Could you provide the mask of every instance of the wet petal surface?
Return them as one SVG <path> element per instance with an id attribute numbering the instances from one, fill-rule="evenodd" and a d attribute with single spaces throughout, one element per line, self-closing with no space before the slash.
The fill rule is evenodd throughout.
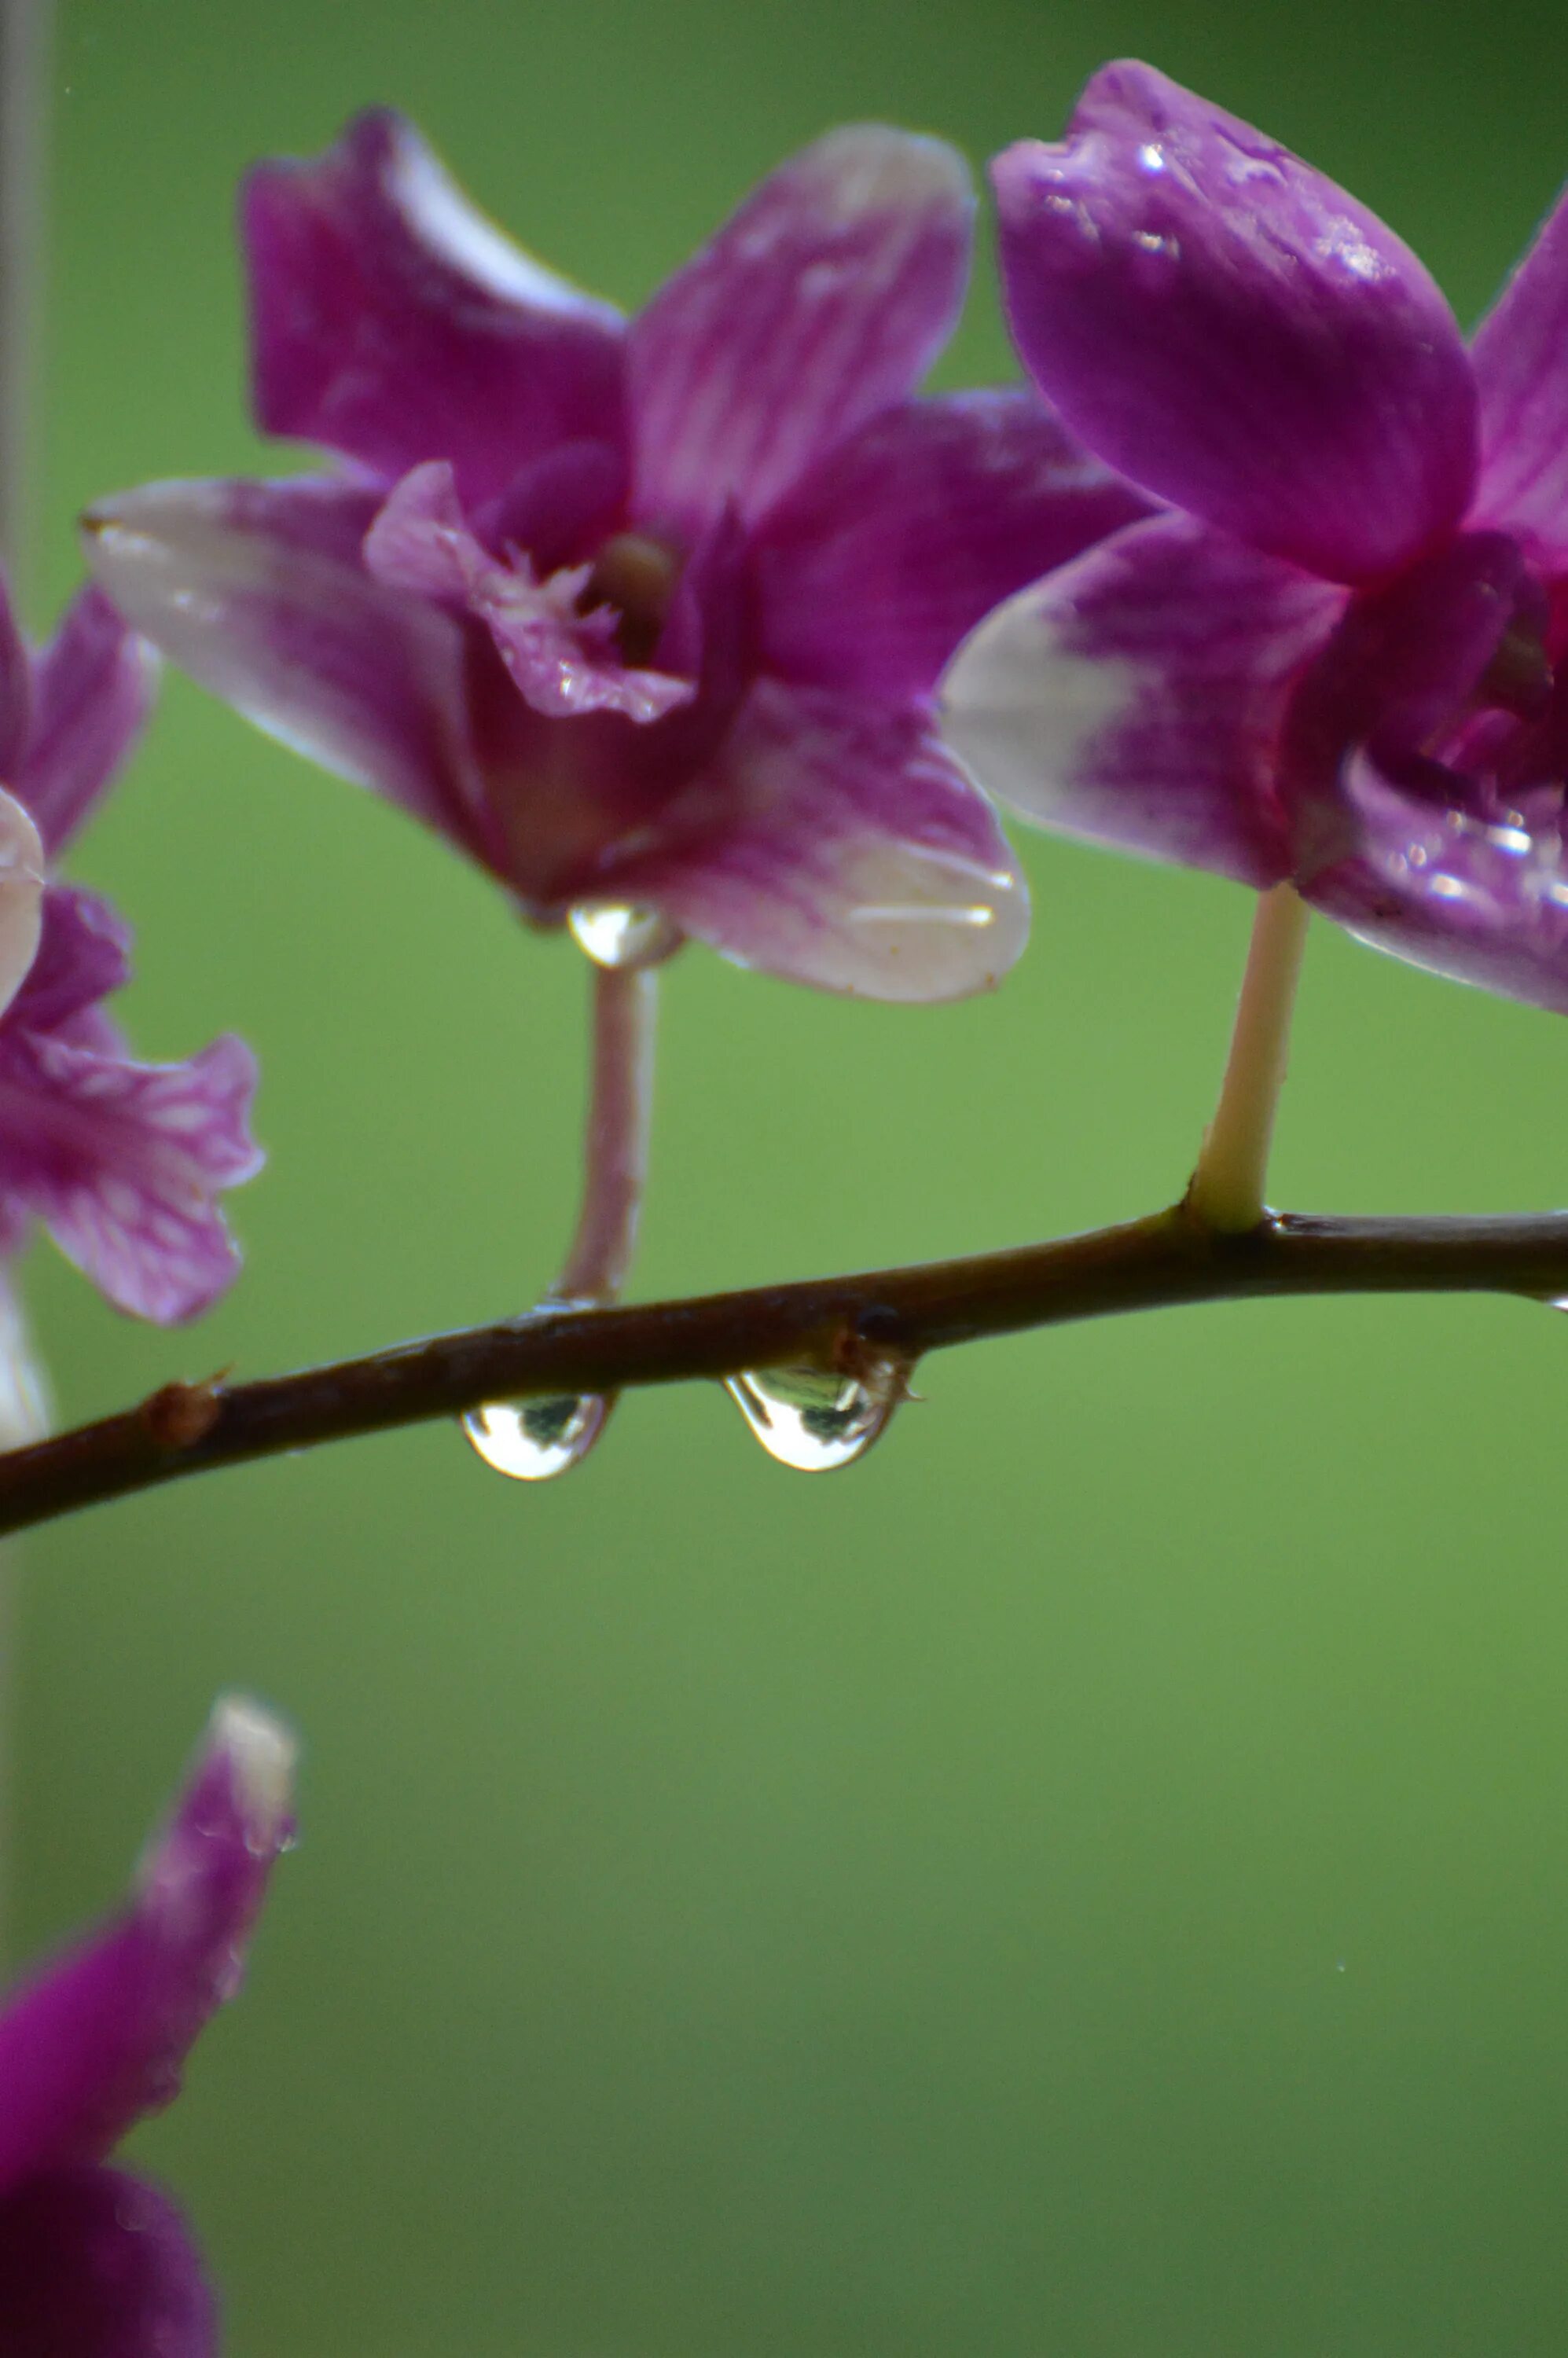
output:
<path id="1" fill-rule="evenodd" d="M 505 563 L 493 557 L 467 525 L 449 465 L 435 461 L 405 478 L 379 513 L 365 540 L 365 562 L 372 575 L 389 589 L 460 604 L 489 630 L 501 658 L 518 690 L 537 713 L 557 719 L 607 710 L 644 724 L 693 698 L 694 683 L 623 661 L 617 641 L 617 612 L 604 602 L 591 603 L 593 570 L 584 564 L 540 579 L 526 552 L 519 549 Z"/>
<path id="2" fill-rule="evenodd" d="M 889 708 L 855 698 L 763 682 L 754 688 L 710 768 L 665 815 L 659 849 L 618 862 L 608 881 L 629 902 L 656 907 L 681 928 L 744 965 L 829 990 L 914 1003 L 957 997 L 995 985 L 1021 953 L 1028 931 L 1028 895 L 1008 846 L 987 809 L 918 710 Z"/>
<path id="3" fill-rule="evenodd" d="M 1390 572 L 1434 541 L 1464 514 L 1476 475 L 1476 396 L 1468 360 L 1447 304 L 1417 257 L 1375 216 L 1272 140 L 1141 64 L 1120 63 L 1093 77 L 1059 146 L 1022 141 L 995 164 L 1004 280 L 1015 341 L 1040 386 L 1090 449 L 1146 489 L 1264 549 L 1335 579 L 1355 582 Z"/>

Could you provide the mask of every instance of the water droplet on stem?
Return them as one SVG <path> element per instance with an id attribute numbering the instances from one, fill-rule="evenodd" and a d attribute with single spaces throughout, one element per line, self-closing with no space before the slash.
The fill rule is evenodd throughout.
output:
<path id="1" fill-rule="evenodd" d="M 586 1456 L 599 1438 L 609 1415 L 611 1401 L 605 1397 L 565 1395 L 511 1402 L 490 1403 L 471 1411 L 461 1419 L 461 1431 L 478 1455 L 490 1467 L 512 1479 L 532 1481 L 548 1479 L 570 1470 Z"/>
<path id="2" fill-rule="evenodd" d="M 659 911 L 648 907 L 607 902 L 589 902 L 573 906 L 567 916 L 569 932 L 590 959 L 601 967 L 616 969 L 656 963 L 673 951 L 682 939 L 678 931 Z"/>
<path id="3" fill-rule="evenodd" d="M 905 1390 L 906 1363 L 900 1358 L 871 1359 L 855 1375 L 812 1364 L 751 1370 L 726 1379 L 725 1386 L 760 1444 L 778 1462 L 799 1471 L 831 1471 L 857 1461 L 880 1438 Z"/>

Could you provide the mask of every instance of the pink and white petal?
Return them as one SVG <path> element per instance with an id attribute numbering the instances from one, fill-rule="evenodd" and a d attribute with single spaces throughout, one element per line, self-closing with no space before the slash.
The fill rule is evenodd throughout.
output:
<path id="1" fill-rule="evenodd" d="M 411 471 L 388 497 L 364 538 L 364 564 L 373 577 L 389 589 L 458 604 L 488 628 L 509 675 L 530 707 L 548 718 L 570 718 L 596 711 L 615 712 L 643 724 L 693 698 L 693 683 L 624 664 L 617 648 L 614 614 L 603 605 L 585 615 L 579 605 L 591 578 L 586 564 L 539 581 L 524 552 L 503 563 L 493 558 L 468 525 L 449 462 L 432 461 Z"/>
<path id="2" fill-rule="evenodd" d="M 995 986 L 1023 949 L 1029 916 L 1026 885 L 991 815 L 937 740 L 922 710 L 763 681 L 755 686 L 710 768 L 665 815 L 658 849 L 617 863 L 605 879 L 608 896 L 655 907 L 679 927 L 740 964 L 823 989 L 898 1002 L 950 1000 Z"/>
<path id="3" fill-rule="evenodd" d="M 732 502 L 746 523 L 762 514 L 814 460 L 885 406 L 911 393 L 953 329 L 966 287 L 974 201 L 965 162 L 946 145 L 882 126 L 842 127 L 809 146 L 765 178 L 717 234 L 658 293 L 631 328 L 629 356 L 635 517 L 649 526 L 693 536 Z"/>
<path id="4" fill-rule="evenodd" d="M 466 502 L 498 497 L 523 466 L 574 438 L 622 444 L 623 322 L 612 307 L 584 295 L 513 243 L 461 194 L 412 124 L 389 111 L 357 117 L 335 146 L 315 159 L 266 162 L 250 175 L 241 211 L 252 288 L 254 405 L 262 429 L 335 449 L 390 481 L 432 457 L 451 459 Z"/>
<path id="5" fill-rule="evenodd" d="M 41 931 L 37 954 L 6 1017 L 5 1032 L 20 1027 L 35 1033 L 54 1032 L 125 984 L 130 979 L 131 930 L 107 901 L 81 888 L 49 883 L 43 893 Z"/>
<path id="6" fill-rule="evenodd" d="M 38 831 L 26 808 L 16 797 L 0 787 L 0 1015 L 9 1007 L 23 986 L 38 951 L 43 919 L 45 853 Z"/>
<path id="7" fill-rule="evenodd" d="M 223 480 L 153 483 L 100 503 L 85 518 L 84 548 L 95 576 L 128 622 L 185 671 L 284 743 L 335 773 L 374 790 L 481 860 L 489 856 L 482 795 L 467 741 L 463 695 L 464 641 L 460 624 L 422 601 L 389 591 L 365 573 L 360 549 L 380 502 L 377 493 L 322 478 L 277 482 Z"/>
<path id="8" fill-rule="evenodd" d="M 220 1191 L 253 1176 L 264 1160 L 246 1126 L 256 1076 L 254 1058 L 242 1040 L 224 1035 L 185 1064 L 140 1065 L 107 1044 L 87 1044 L 75 1025 L 66 1033 L 35 1033 L 12 1023 L 0 1039 L 0 1194 L 36 1213 L 64 1253 L 123 1311 L 163 1325 L 186 1321 L 208 1307 L 239 1273 L 240 1253 L 215 1200 Z"/>
<path id="9" fill-rule="evenodd" d="M 1566 190 L 1542 225 L 1498 302 L 1473 338 L 1472 358 L 1480 395 L 1482 462 L 1475 519 L 1517 535 L 1547 571 L 1568 571 L 1568 194 Z"/>
<path id="10" fill-rule="evenodd" d="M 274 1863 L 290 1837 L 294 1743 L 287 1730 L 259 1706 L 242 1698 L 222 1700 L 169 1821 L 143 1860 L 130 1900 L 114 1918 L 23 1985 L 0 2011 L 0 2209 L 39 2175 L 102 2160 L 139 2119 L 164 2107 L 178 2094 L 184 2059 L 209 2017 L 239 1989 L 247 1946 Z"/>
<path id="11" fill-rule="evenodd" d="M 902 699 L 930 693 L 961 640 L 1002 600 L 1149 511 L 1148 500 L 1081 449 L 1043 402 L 1028 390 L 1011 386 L 916 401 L 886 410 L 816 465 L 762 522 L 754 539 L 762 666 L 789 680 Z"/>
<path id="12" fill-rule="evenodd" d="M 943 732 L 979 784 L 1004 804 L 1055 832 L 1267 887 L 1290 873 L 1289 851 L 1273 780 L 1279 734 L 1292 682 L 1331 633 L 1344 603 L 1344 593 L 1182 517 L 1162 516 L 1133 526 L 1008 601 L 961 648 L 943 684 Z"/>
<path id="13" fill-rule="evenodd" d="M 75 598 L 53 639 L 33 659 L 32 719 L 17 787 L 39 828 L 51 860 L 58 857 L 131 755 L 150 711 L 157 683 L 157 659 L 149 644 L 134 634 L 101 589 L 90 587 Z"/>
<path id="14" fill-rule="evenodd" d="M 29 654 L 17 624 L 4 572 L 0 570 L 0 783 L 16 786 L 21 775 L 31 726 L 32 670 Z"/>
<path id="15" fill-rule="evenodd" d="M 144 2180 L 110 2169 L 89 2167 L 53 2172 L 27 2183 L 0 2207 L 0 2346 L 9 2358 L 215 2358 L 220 2345 L 218 2311 L 197 2248 L 178 2212 L 165 2193 Z"/>
<path id="16" fill-rule="evenodd" d="M 1432 544 L 1464 514 L 1476 477 L 1476 393 L 1466 353 L 1445 300 L 1420 261 L 1374 214 L 1272 140 L 1141 64 L 1108 65 L 1089 81 L 1061 145 L 1020 142 L 995 163 L 1003 275 L 1014 341 L 1037 383 L 1092 450 L 1148 490 L 1264 549 L 1338 581 L 1356 582 L 1388 574 Z"/>
<path id="17" fill-rule="evenodd" d="M 1491 823 L 1400 789 L 1361 751 L 1346 762 L 1336 809 L 1323 813 L 1314 838 L 1313 867 L 1300 877 L 1305 900 L 1371 946 L 1436 974 L 1529 1003 L 1568 1014 L 1568 868 L 1564 864 L 1559 813 L 1547 812 L 1538 824 Z"/>

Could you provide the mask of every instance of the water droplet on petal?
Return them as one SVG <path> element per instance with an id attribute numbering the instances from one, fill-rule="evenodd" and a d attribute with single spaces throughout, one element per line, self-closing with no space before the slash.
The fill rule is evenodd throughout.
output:
<path id="1" fill-rule="evenodd" d="M 905 1390 L 906 1365 L 902 1359 L 875 1360 L 855 1376 L 816 1365 L 766 1368 L 727 1378 L 725 1385 L 758 1441 L 779 1463 L 802 1471 L 832 1470 L 857 1461 L 881 1435 Z"/>
<path id="2" fill-rule="evenodd" d="M 680 933 L 659 911 L 646 907 L 607 902 L 592 902 L 577 904 L 568 912 L 568 925 L 578 944 L 596 964 L 612 969 L 655 963 L 670 954 L 679 944 Z"/>
<path id="3" fill-rule="evenodd" d="M 580 1462 L 596 1443 L 607 1420 L 611 1403 L 605 1397 L 567 1395 L 484 1405 L 463 1416 L 460 1428 L 476 1452 L 492 1469 L 515 1480 L 543 1480 L 560 1475 Z"/>

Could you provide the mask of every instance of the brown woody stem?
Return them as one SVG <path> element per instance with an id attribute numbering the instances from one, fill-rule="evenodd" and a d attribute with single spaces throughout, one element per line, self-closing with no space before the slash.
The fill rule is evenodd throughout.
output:
<path id="1" fill-rule="evenodd" d="M 361 1358 L 244 1383 L 164 1387 L 141 1406 L 0 1457 L 0 1533 L 202 1471 L 457 1414 L 493 1400 L 594 1393 L 698 1379 L 815 1357 L 838 1366 L 860 1348 L 916 1358 L 931 1349 L 1067 1321 L 1207 1301 L 1306 1294 L 1489 1292 L 1549 1301 L 1568 1294 L 1568 1214 L 1445 1218 L 1333 1218 L 1281 1214 L 1244 1235 L 1217 1234 L 1181 1206 L 1130 1223 L 995 1254 L 656 1303 L 570 1311 L 546 1308 L 497 1325 L 404 1343 Z"/>

